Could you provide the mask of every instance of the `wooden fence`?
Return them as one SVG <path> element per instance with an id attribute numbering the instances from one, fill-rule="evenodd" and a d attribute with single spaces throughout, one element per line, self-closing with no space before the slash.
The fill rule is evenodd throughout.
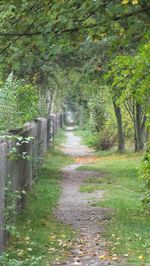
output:
<path id="1" fill-rule="evenodd" d="M 24 207 L 26 198 L 25 195 L 27 190 L 31 188 L 35 178 L 37 177 L 39 167 L 41 159 L 48 149 L 53 143 L 54 136 L 59 128 L 63 126 L 63 114 L 53 114 L 50 119 L 39 118 L 32 122 L 25 124 L 24 128 L 16 130 L 9 132 L 8 136 L 18 136 L 22 138 L 0 138 L 0 254 L 5 249 L 6 243 L 9 237 L 9 233 L 6 229 L 6 215 L 7 205 L 9 201 L 9 194 L 18 193 L 22 196 L 16 199 L 16 211 L 18 212 Z M 8 181 L 9 185 L 9 189 L 12 191 L 6 191 L 7 183 Z M 12 158 L 15 152 L 16 152 L 16 157 Z M 14 218 L 11 216 L 10 220 Z M 30 141 L 26 141 L 30 139 Z"/>

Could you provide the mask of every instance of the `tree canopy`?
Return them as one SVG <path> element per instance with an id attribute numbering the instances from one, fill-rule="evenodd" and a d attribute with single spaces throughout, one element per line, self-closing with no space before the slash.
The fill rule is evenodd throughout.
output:
<path id="1" fill-rule="evenodd" d="M 109 121 L 113 121 L 118 132 L 119 149 L 124 150 L 125 138 L 129 136 L 134 139 L 135 145 L 135 149 L 140 149 L 144 147 L 146 125 L 148 124 L 149 110 L 149 41 L 150 5 L 149 1 L 143 0 L 124 0 L 120 1 L 112 0 L 88 0 L 84 1 L 76 0 L 70 0 L 50 1 L 46 0 L 30 1 L 25 0 L 19 1 L 12 0 L 7 2 L 3 0 L 0 9 L 0 60 L 1 94 L 5 89 L 8 76 L 13 72 L 13 78 L 20 87 L 21 93 L 16 89 L 15 95 L 24 95 L 26 86 L 26 91 L 32 99 L 33 92 L 37 95 L 38 101 L 36 109 L 37 113 L 33 112 L 33 116 L 28 116 L 28 108 L 24 111 L 26 119 L 34 118 L 36 114 L 47 115 L 53 106 L 59 110 L 68 106 L 72 106 L 73 110 L 79 111 L 81 107 L 88 124 L 95 132 L 105 131 L 105 123 L 110 125 Z M 22 102 L 22 108 L 26 105 Z M 114 123 L 114 115 L 117 119 Z M 103 123 L 99 122 L 103 119 Z M 114 125 L 110 126 L 114 129 Z"/>

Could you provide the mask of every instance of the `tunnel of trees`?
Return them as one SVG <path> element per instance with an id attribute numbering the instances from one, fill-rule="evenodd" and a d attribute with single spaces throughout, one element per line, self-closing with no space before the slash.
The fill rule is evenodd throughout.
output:
<path id="1" fill-rule="evenodd" d="M 31 121 L 39 117 L 49 117 L 54 113 L 69 112 L 77 125 L 88 137 L 89 145 L 93 147 L 98 151 L 103 150 L 114 150 L 117 154 L 130 152 L 141 156 L 140 173 L 144 181 L 144 194 L 143 201 L 150 210 L 150 0 L 144 0 L 35 0 L 1 0 L 0 7 L 0 136 L 13 129 L 22 128 L 27 121 Z"/>
<path id="2" fill-rule="evenodd" d="M 97 150 L 101 149 L 106 150 L 116 147 L 120 153 L 126 150 L 139 151 L 144 149 L 149 141 L 150 113 L 150 32 L 149 28 L 150 22 L 150 3 L 146 0 L 88 0 L 84 1 L 78 0 L 54 0 L 8 1 L 2 0 L 0 8 L 0 106 L 0 129 L 2 133 L 14 128 L 21 127 L 26 121 L 30 121 L 39 116 L 50 116 L 50 113 L 69 110 L 74 113 L 74 117 L 82 129 L 86 129 L 92 136 L 91 143 Z"/>
<path id="3" fill-rule="evenodd" d="M 125 144 L 133 148 L 137 151 L 143 148 L 149 137 L 149 100 L 150 96 L 149 83 L 150 79 L 149 70 L 150 49 L 149 36 L 150 8 L 149 1 L 143 0 L 101 1 L 30 1 L 7 1 L 3 0 L 0 9 L 1 24 L 0 29 L 0 80 L 1 84 L 0 97 L 1 112 L 0 117 L 1 131 L 20 126 L 25 122 L 39 116 L 46 116 L 55 110 L 70 109 L 76 113 L 80 111 L 80 125 L 93 131 L 99 139 L 97 148 L 109 148 L 116 143 L 120 152 L 125 151 Z"/>

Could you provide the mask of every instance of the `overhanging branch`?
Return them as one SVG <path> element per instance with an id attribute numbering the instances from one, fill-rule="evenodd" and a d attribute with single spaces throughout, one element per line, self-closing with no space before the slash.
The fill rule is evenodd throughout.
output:
<path id="1" fill-rule="evenodd" d="M 7 36 L 5 37 L 11 36 L 9 37 L 14 37 L 21 36 L 19 37 L 25 36 L 29 36 L 38 35 L 42 34 L 42 31 L 39 31 L 35 32 L 26 32 L 22 33 L 12 32 L 8 33 L 4 32 L 5 33 L 1 32 L 0 31 L 0 36 L 5 36 L 3 37 Z"/>
<path id="2" fill-rule="evenodd" d="M 20 37 L 24 36 L 29 37 L 39 35 L 45 34 L 43 35 L 47 35 L 51 32 L 47 32 L 45 33 L 42 31 L 36 31 L 34 32 L 25 32 L 21 33 L 17 32 L 0 32 L 0 36 L 5 37 L 15 37 L 20 36 Z M 100 25 L 98 24 L 91 24 L 93 25 L 88 25 L 83 27 L 83 26 L 80 25 L 80 28 L 79 26 L 71 29 L 66 29 L 54 31 L 54 33 L 58 34 L 67 33 L 67 32 L 69 33 L 73 32 L 78 31 L 83 28 L 84 29 L 95 27 Z M 130 17 L 146 11 L 150 10 L 150 7 L 148 7 L 138 10 L 135 12 L 124 14 L 122 16 L 118 16 L 112 17 L 112 20 L 116 21 L 117 20 L 121 20 L 121 19 Z M 90 14 L 84 19 L 82 19 L 79 21 L 77 22 L 82 22 L 94 14 Z"/>
<path id="3" fill-rule="evenodd" d="M 150 6 L 148 7 L 146 7 L 136 11 L 130 13 L 124 14 L 121 16 L 117 16 L 111 19 L 114 20 L 120 20 L 124 18 L 128 18 L 132 16 L 137 15 L 137 14 L 145 12 L 150 11 Z"/>

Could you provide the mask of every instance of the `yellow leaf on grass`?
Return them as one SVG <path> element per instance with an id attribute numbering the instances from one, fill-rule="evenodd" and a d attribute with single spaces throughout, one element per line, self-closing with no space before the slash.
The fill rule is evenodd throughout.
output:
<path id="1" fill-rule="evenodd" d="M 19 257 L 22 257 L 24 254 L 25 253 L 24 250 L 19 250 L 17 254 Z"/>
<path id="2" fill-rule="evenodd" d="M 55 240 L 56 238 L 56 236 L 54 235 L 50 236 L 48 236 L 48 239 L 51 240 Z"/>
<path id="3" fill-rule="evenodd" d="M 127 4 L 129 3 L 129 0 L 122 0 L 122 4 L 126 5 Z"/>
<path id="4" fill-rule="evenodd" d="M 141 260 L 145 259 L 144 258 L 141 254 L 138 258 Z"/>
<path id="5" fill-rule="evenodd" d="M 30 237 L 28 236 L 24 238 L 25 241 L 29 241 L 30 239 Z"/>

